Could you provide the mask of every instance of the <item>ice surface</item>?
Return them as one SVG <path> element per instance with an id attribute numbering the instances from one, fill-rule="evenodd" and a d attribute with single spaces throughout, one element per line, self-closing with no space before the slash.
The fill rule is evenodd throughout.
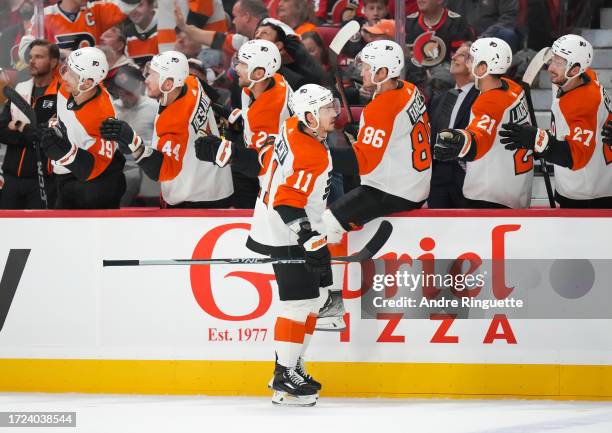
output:
<path id="1" fill-rule="evenodd" d="M 77 428 L 53 428 L 48 432 L 121 433 L 189 433 L 193 432 L 254 433 L 303 433 L 410 432 L 421 433 L 438 432 L 461 433 L 612 433 L 612 402 L 513 400 L 396 399 L 369 399 L 321 398 L 316 406 L 311 408 L 293 408 L 272 406 L 269 398 L 248 397 L 165 396 L 0 393 L 0 411 L 77 411 Z M 41 428 L 0 428 L 2 432 L 14 433 L 41 432 Z"/>

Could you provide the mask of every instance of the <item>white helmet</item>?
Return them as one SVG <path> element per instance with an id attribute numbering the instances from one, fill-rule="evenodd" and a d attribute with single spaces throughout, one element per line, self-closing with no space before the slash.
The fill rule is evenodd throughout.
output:
<path id="1" fill-rule="evenodd" d="M 585 39 L 579 35 L 571 34 L 570 34 L 559 37 L 553 44 L 552 49 L 552 53 L 566 60 L 565 78 L 569 79 L 574 78 L 567 75 L 569 71 L 573 66 L 578 65 L 580 66 L 580 70 L 577 76 L 585 72 L 587 68 L 591 65 L 593 57 L 593 46 Z"/>
<path id="2" fill-rule="evenodd" d="M 237 54 L 238 61 L 243 62 L 247 65 L 248 77 L 251 82 L 250 86 L 265 79 L 273 76 L 281 67 L 281 55 L 276 45 L 268 40 L 260 40 L 250 40 L 241 46 Z M 264 69 L 264 74 L 262 78 L 256 81 L 251 79 L 252 72 L 258 68 Z"/>
<path id="3" fill-rule="evenodd" d="M 165 104 L 168 93 L 175 89 L 183 86 L 189 74 L 189 64 L 185 55 L 180 52 L 171 50 L 155 55 L 150 62 L 150 69 L 157 72 L 159 75 L 159 89 L 164 96 L 163 104 Z M 162 84 L 168 79 L 173 79 L 173 85 L 171 89 L 167 91 L 162 91 Z"/>
<path id="4" fill-rule="evenodd" d="M 100 49 L 93 47 L 84 47 L 71 52 L 67 59 L 66 64 L 72 71 L 78 75 L 79 79 L 79 83 L 77 87 L 80 90 L 81 85 L 85 83 L 85 81 L 89 79 L 93 80 L 94 86 L 98 84 L 105 79 L 109 69 L 107 59 L 105 55 Z"/>
<path id="5" fill-rule="evenodd" d="M 316 84 L 305 84 L 292 94 L 291 101 L 291 109 L 302 123 L 312 129 L 318 128 L 320 119 L 319 116 L 320 109 L 324 106 L 335 101 L 332 92 L 328 89 Z M 311 112 L 317 122 L 316 127 L 310 127 L 306 119 L 306 113 Z"/>
<path id="6" fill-rule="evenodd" d="M 486 37 L 477 40 L 470 46 L 470 54 L 472 57 L 472 73 L 476 79 L 480 79 L 490 74 L 505 74 L 512 63 L 512 51 L 509 45 L 502 39 L 490 37 Z M 480 76 L 476 75 L 475 70 L 478 65 L 484 62 L 487 66 L 487 72 Z"/>
<path id="7" fill-rule="evenodd" d="M 396 42 L 388 40 L 380 40 L 368 43 L 362 50 L 359 55 L 360 60 L 371 67 L 372 77 L 373 84 L 379 85 L 392 78 L 399 77 L 404 64 L 404 54 L 400 46 Z M 374 77 L 377 71 L 382 68 L 387 68 L 388 72 L 387 77 L 383 80 L 379 82 L 374 81 Z"/>

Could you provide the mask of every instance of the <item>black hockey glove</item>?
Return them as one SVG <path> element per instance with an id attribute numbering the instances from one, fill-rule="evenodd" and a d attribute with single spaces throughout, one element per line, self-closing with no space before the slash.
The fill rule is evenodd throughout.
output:
<path id="1" fill-rule="evenodd" d="M 359 131 L 359 124 L 357 123 L 348 123 L 344 126 L 343 131 L 343 133 L 345 138 L 348 143 L 349 144 L 353 145 L 352 144 L 357 141 L 357 139 Z"/>
<path id="2" fill-rule="evenodd" d="M 314 272 L 323 273 L 327 271 L 330 266 L 331 256 L 327 244 L 326 236 L 312 230 L 309 221 L 306 220 L 299 223 L 299 230 L 297 233 L 299 245 L 304 249 L 305 259 L 305 267 L 308 272 Z"/>
<path id="3" fill-rule="evenodd" d="M 472 149 L 473 139 L 472 135 L 469 131 L 458 129 L 443 129 L 438 135 L 438 139 L 434 146 L 434 159 L 441 161 L 447 161 L 459 159 L 466 159 Z"/>
<path id="4" fill-rule="evenodd" d="M 56 127 L 52 127 L 48 128 L 42 128 L 40 133 L 41 143 L 41 148 L 48 158 L 56 162 L 60 165 L 68 165 L 73 161 L 76 155 L 78 148 L 70 143 L 63 135 L 60 129 Z"/>
<path id="5" fill-rule="evenodd" d="M 602 130 L 602 135 L 603 143 L 611 147 L 612 147 L 612 120 L 609 120 Z"/>
<path id="6" fill-rule="evenodd" d="M 545 151 L 549 141 L 549 135 L 546 130 L 538 128 L 528 124 L 517 124 L 507 123 L 502 125 L 502 128 L 499 133 L 501 138 L 500 142 L 505 145 L 506 150 L 526 149 L 541 153 Z"/>
<path id="7" fill-rule="evenodd" d="M 115 119 L 116 118 L 109 118 L 102 122 L 100 129 L 100 133 L 103 139 L 114 141 L 118 143 L 118 147 L 121 152 L 128 155 L 137 152 L 143 145 L 141 138 L 134 132 L 127 122 Z"/>
<path id="8" fill-rule="evenodd" d="M 211 162 L 220 167 L 224 167 L 229 163 L 232 156 L 234 144 L 233 142 L 211 135 L 198 138 L 195 142 L 195 148 L 196 156 L 199 160 L 204 161 Z"/>

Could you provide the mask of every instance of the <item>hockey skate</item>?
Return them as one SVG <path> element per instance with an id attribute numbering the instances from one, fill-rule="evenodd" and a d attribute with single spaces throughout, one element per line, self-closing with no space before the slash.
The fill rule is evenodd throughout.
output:
<path id="1" fill-rule="evenodd" d="M 304 379 L 294 368 L 290 368 L 277 364 L 272 383 L 273 394 L 272 399 L 272 404 L 291 406 L 311 406 L 315 405 L 318 398 L 317 390 Z"/>
<path id="2" fill-rule="evenodd" d="M 304 359 L 300 357 L 298 361 L 295 369 L 300 376 L 310 385 L 318 391 L 320 391 L 322 387 L 322 384 L 316 380 L 310 375 L 307 372 L 305 368 Z"/>
<path id="3" fill-rule="evenodd" d="M 320 382 L 316 381 L 313 377 L 309 375 L 306 371 L 303 358 L 300 357 L 297 364 L 295 369 L 297 373 L 301 375 L 304 380 L 318 391 L 321 390 L 322 386 Z M 268 384 L 268 388 L 272 390 L 273 388 L 274 375 L 270 380 Z M 284 368 L 278 364 L 278 358 L 275 364 L 275 372 L 282 368 Z"/>
<path id="4" fill-rule="evenodd" d="M 342 295 L 342 291 L 330 291 L 328 293 L 328 297 L 324 305 L 319 311 L 315 329 L 321 331 L 341 331 L 345 329 L 346 325 L 344 319 L 345 310 Z"/>

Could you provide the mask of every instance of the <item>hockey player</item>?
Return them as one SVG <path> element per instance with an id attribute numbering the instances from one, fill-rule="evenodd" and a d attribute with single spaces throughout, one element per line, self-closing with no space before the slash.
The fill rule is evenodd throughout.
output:
<path id="1" fill-rule="evenodd" d="M 499 38 L 482 38 L 472 43 L 468 64 L 475 78 L 475 85 L 481 91 L 472 107 L 469 125 L 466 129 L 445 129 L 441 131 L 434 147 L 434 157 L 442 161 L 455 160 L 466 161 L 466 173 L 463 190 L 469 208 L 525 208 L 529 206 L 533 176 L 533 153 L 524 149 L 510 151 L 504 148 L 500 141 L 499 126 L 505 123 L 525 124 L 529 122 L 529 111 L 525 95 L 520 85 L 500 76 L 506 72 L 512 61 L 512 53 L 508 44 Z"/>
<path id="2" fill-rule="evenodd" d="M 612 104 L 603 86 L 598 82 L 595 72 L 589 69 L 593 56 L 593 50 L 591 44 L 579 35 L 568 34 L 556 40 L 552 48 L 553 57 L 548 69 L 553 83 L 553 100 L 551 109 L 553 122 L 551 131 L 536 128 L 528 125 L 504 124 L 500 135 L 504 137 L 501 141 L 509 149 L 530 150 L 554 164 L 556 200 L 563 208 L 612 208 L 612 148 L 604 144 L 603 127 L 612 117 Z"/>
<path id="3" fill-rule="evenodd" d="M 122 171 L 125 163 L 124 156 L 115 152 L 116 144 L 102 138 L 99 132 L 100 125 L 105 118 L 114 116 L 115 112 L 108 92 L 99 84 L 105 77 L 109 67 L 103 51 L 93 47 L 85 47 L 71 53 L 61 71 L 63 82 L 57 95 L 57 120 L 52 128 L 44 129 L 41 147 L 52 162 L 57 178 L 58 195 L 56 201 L 56 208 L 67 209 L 118 208 L 121 197 L 125 190 L 125 179 Z"/>
<path id="4" fill-rule="evenodd" d="M 332 153 L 335 170 L 343 173 L 360 175 L 361 185 L 333 202 L 323 217 L 330 244 L 339 242 L 342 234 L 378 217 L 396 212 L 420 208 L 428 196 L 431 176 L 431 154 L 429 140 L 430 125 L 423 96 L 413 84 L 399 79 L 404 63 L 404 55 L 400 46 L 392 41 L 375 41 L 366 45 L 359 55 L 359 60 L 362 64 L 362 75 L 364 86 L 374 92 L 374 97 L 363 110 L 359 126 L 349 124 L 344 132 L 352 146 L 348 151 Z M 317 322 L 317 329 L 341 329 L 345 327 L 343 317 L 344 309 L 341 296 L 341 284 L 334 284 L 334 288 L 330 290 L 330 297 Z M 341 278 L 336 278 L 336 283 L 340 282 Z"/>
<path id="5" fill-rule="evenodd" d="M 274 391 L 273 402 L 279 404 L 309 406 L 314 405 L 321 385 L 309 376 L 304 369 L 303 358 L 315 328 L 316 314 L 321 305 L 320 288 L 331 284 L 330 254 L 324 233 L 325 229 L 322 219 L 329 190 L 331 159 L 326 142 L 328 133 L 333 131 L 339 110 L 330 91 L 318 85 L 309 84 L 297 89 L 292 98 L 292 106 L 296 115 L 285 121 L 274 146 L 274 153 L 255 207 L 254 220 L 246 247 L 256 252 L 277 257 L 305 257 L 306 264 L 273 264 L 282 307 L 275 325 L 274 337 L 277 359 L 272 386 Z"/>
<path id="6" fill-rule="evenodd" d="M 144 146 L 142 140 L 126 122 L 109 117 L 102 125 L 100 134 L 107 139 L 117 141 L 121 152 L 132 155 L 137 163 L 150 178 L 161 183 L 162 198 L 171 207 L 202 208 L 224 208 L 230 206 L 233 190 L 230 167 L 221 168 L 209 163 L 198 161 L 195 155 L 194 143 L 199 133 L 218 135 L 218 130 L 211 107 L 211 101 L 196 77 L 190 76 L 187 58 L 181 53 L 174 51 L 167 51 L 153 57 L 146 82 L 148 96 L 159 100 L 159 111 L 155 121 L 155 127 L 151 147 Z"/>
<path id="7" fill-rule="evenodd" d="M 211 135 L 200 138 L 196 141 L 196 154 L 199 159 L 212 162 L 221 168 L 231 163 L 234 168 L 252 177 L 265 174 L 269 162 L 271 158 L 274 140 L 285 120 L 290 117 L 289 100 L 292 90 L 283 77 L 277 73 L 281 65 L 281 55 L 276 45 L 266 40 L 251 40 L 240 47 L 235 68 L 242 91 L 241 95 L 242 107 L 240 116 L 243 120 L 242 136 L 228 136 L 224 139 Z"/>
<path id="8" fill-rule="evenodd" d="M 62 0 L 56 4 L 45 7 L 44 16 L 45 38 L 50 41 L 56 43 L 60 49 L 75 50 L 82 47 L 98 45 L 100 37 L 106 30 L 124 20 L 130 12 L 138 6 L 141 0 L 106 0 L 93 3 L 89 0 Z"/>

